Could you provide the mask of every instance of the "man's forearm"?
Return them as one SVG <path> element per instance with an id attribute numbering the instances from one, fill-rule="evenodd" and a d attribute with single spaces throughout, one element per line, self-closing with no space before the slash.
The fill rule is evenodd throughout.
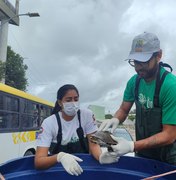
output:
<path id="1" fill-rule="evenodd" d="M 154 135 L 148 138 L 141 140 L 136 141 L 134 144 L 134 150 L 137 151 L 141 151 L 139 150 L 154 148 L 163 146 L 173 143 L 173 141 L 168 135 L 167 136 L 165 132 L 161 132 L 159 133 Z"/>
<path id="2" fill-rule="evenodd" d="M 128 115 L 128 113 L 127 113 L 121 109 L 117 110 L 114 116 L 114 118 L 117 118 L 120 122 L 120 123 L 124 122 Z"/>
<path id="3" fill-rule="evenodd" d="M 124 122 L 125 120 L 126 119 L 131 108 L 133 104 L 133 102 L 127 102 L 123 101 L 120 107 L 116 112 L 114 116 L 115 118 L 119 119 L 119 120 L 122 124 L 123 120 Z"/>

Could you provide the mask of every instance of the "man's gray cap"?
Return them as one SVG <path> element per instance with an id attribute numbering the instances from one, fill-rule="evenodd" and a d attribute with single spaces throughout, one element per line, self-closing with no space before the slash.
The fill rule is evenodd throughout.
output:
<path id="1" fill-rule="evenodd" d="M 127 59 L 127 60 L 132 59 L 137 61 L 144 62 L 148 61 L 152 56 L 153 53 L 156 52 L 160 51 L 160 42 L 158 38 L 155 34 L 151 33 L 149 33 L 145 32 L 135 37 L 132 43 L 132 45 L 130 53 Z"/>

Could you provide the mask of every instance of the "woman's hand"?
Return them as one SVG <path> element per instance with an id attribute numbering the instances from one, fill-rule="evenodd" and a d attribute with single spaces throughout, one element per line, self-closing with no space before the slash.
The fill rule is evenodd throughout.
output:
<path id="1" fill-rule="evenodd" d="M 57 157 L 57 161 L 61 163 L 65 170 L 71 175 L 76 175 L 76 176 L 80 175 L 83 171 L 83 170 L 78 163 L 78 162 L 82 162 L 83 160 L 78 157 L 67 153 L 61 152 L 59 153 L 58 153 Z"/>

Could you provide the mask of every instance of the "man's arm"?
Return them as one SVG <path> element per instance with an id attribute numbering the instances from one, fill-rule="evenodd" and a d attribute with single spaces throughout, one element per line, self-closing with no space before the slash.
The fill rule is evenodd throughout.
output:
<path id="1" fill-rule="evenodd" d="M 127 102 L 123 101 L 121 105 L 120 106 L 120 107 L 116 112 L 114 116 L 114 118 L 116 118 L 121 122 L 125 121 L 125 119 L 126 119 L 131 108 L 133 104 L 133 102 Z"/>
<path id="2" fill-rule="evenodd" d="M 100 131 L 105 131 L 109 129 L 111 127 L 112 127 L 111 129 L 111 133 L 113 133 L 114 130 L 118 127 L 119 123 L 124 121 L 128 115 L 129 112 L 133 104 L 133 102 L 127 102 L 123 101 L 120 107 L 116 112 L 113 118 L 112 119 L 106 120 L 100 125 L 99 130 Z"/>
<path id="3" fill-rule="evenodd" d="M 112 146 L 113 150 L 118 154 L 115 155 L 120 156 L 121 156 L 127 153 L 137 151 L 159 147 L 171 144 L 176 140 L 176 126 L 174 125 L 163 125 L 163 129 L 162 132 L 156 134 L 148 138 L 141 140 L 139 140 L 135 142 L 131 141 L 127 141 L 126 139 L 112 136 L 111 137 L 118 142 L 118 144 Z"/>
<path id="4" fill-rule="evenodd" d="M 148 138 L 134 142 L 134 151 L 138 151 L 144 149 L 148 149 L 152 148 L 159 147 L 173 143 L 176 139 L 176 125 L 163 125 L 163 129 L 162 132 L 156 134 Z"/>

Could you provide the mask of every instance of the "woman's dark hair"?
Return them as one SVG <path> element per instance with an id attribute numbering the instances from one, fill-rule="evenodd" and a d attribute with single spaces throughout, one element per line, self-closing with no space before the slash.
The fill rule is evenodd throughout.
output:
<path id="1" fill-rule="evenodd" d="M 61 110 L 61 106 L 59 105 L 57 101 L 59 100 L 63 100 L 62 99 L 69 90 L 75 90 L 77 93 L 79 97 L 79 93 L 78 90 L 74 85 L 70 84 L 65 84 L 67 85 L 62 85 L 64 86 L 60 87 L 57 93 L 57 100 L 55 104 L 55 108 L 54 106 L 53 110 L 51 114 L 54 114 L 60 111 Z"/>

